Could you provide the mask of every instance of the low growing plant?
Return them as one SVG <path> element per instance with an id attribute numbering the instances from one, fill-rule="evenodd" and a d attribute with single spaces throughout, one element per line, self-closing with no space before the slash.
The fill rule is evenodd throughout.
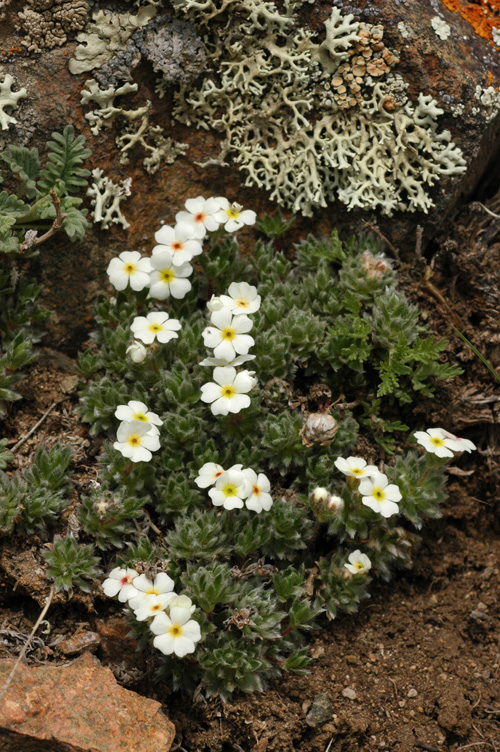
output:
<path id="1" fill-rule="evenodd" d="M 100 459 L 99 486 L 82 502 L 79 520 L 86 536 L 108 554 L 119 550 L 103 590 L 127 606 L 132 630 L 140 645 L 156 647 L 158 676 L 175 688 L 193 689 L 201 683 L 208 695 L 257 690 L 282 671 L 304 672 L 308 661 L 306 634 L 317 627 L 320 613 L 333 619 L 339 611 L 353 612 L 367 595 L 371 574 L 387 578 L 395 567 L 408 566 L 415 532 L 425 518 L 438 516 L 444 494 L 446 458 L 474 446 L 438 428 L 414 434 L 427 451 L 404 450 L 412 402 L 422 394 L 431 397 L 434 379 L 450 379 L 460 371 L 442 360 L 446 342 L 436 341 L 419 321 L 418 311 L 398 288 L 393 266 L 371 237 L 342 243 L 335 232 L 327 239 L 308 238 L 297 245 L 292 259 L 275 249 L 272 239 L 258 239 L 251 257 L 242 259 L 233 232 L 255 222 L 255 213 L 222 199 L 189 199 L 175 226 L 160 228 L 151 258 L 125 251 L 109 263 L 108 273 L 116 294 L 98 298 L 93 344 L 80 357 L 80 369 L 87 382 L 82 385 L 80 413 L 93 433 L 115 438 L 105 445 Z M 260 231 L 282 241 L 286 222 L 277 217 L 259 222 Z M 368 458 L 351 456 L 361 430 Z"/>

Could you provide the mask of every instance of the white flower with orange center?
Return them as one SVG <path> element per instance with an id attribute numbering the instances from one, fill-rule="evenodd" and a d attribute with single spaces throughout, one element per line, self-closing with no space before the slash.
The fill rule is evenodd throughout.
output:
<path id="1" fill-rule="evenodd" d="M 167 250 L 172 252 L 174 265 L 179 266 L 190 261 L 193 257 L 202 253 L 202 246 L 199 239 L 195 238 L 192 224 L 179 223 L 173 227 L 166 225 L 160 228 L 155 234 L 155 239 L 158 245 L 154 247 L 152 252 L 153 256 L 163 253 Z"/>
<path id="2" fill-rule="evenodd" d="M 245 472 L 235 469 L 231 469 L 220 476 L 217 480 L 214 488 L 210 489 L 209 494 L 214 506 L 222 506 L 227 510 L 244 507 L 244 499 L 248 498 L 252 490 L 252 485 Z"/>
<path id="3" fill-rule="evenodd" d="M 142 402 L 134 400 L 130 400 L 126 405 L 119 405 L 116 409 L 114 414 L 119 420 L 129 422 L 134 421 L 139 421 L 149 426 L 149 432 L 153 435 L 158 435 L 159 431 L 157 427 L 163 425 L 163 422 L 156 413 L 148 411 L 146 404 Z"/>
<path id="4" fill-rule="evenodd" d="M 200 196 L 196 198 L 186 200 L 185 205 L 186 211 L 182 211 L 176 214 L 176 222 L 180 223 L 191 224 L 193 227 L 193 237 L 200 239 L 204 237 L 207 231 L 214 231 L 219 228 L 220 222 L 215 219 L 215 215 L 220 211 L 220 205 L 217 199 L 212 197 L 208 199 Z"/>
<path id="5" fill-rule="evenodd" d="M 370 570 L 372 566 L 371 562 L 368 556 L 364 554 L 359 550 L 356 550 L 348 556 L 348 563 L 344 564 L 345 568 L 346 568 L 353 574 L 362 574 Z"/>
<path id="6" fill-rule="evenodd" d="M 255 340 L 247 333 L 254 327 L 251 319 L 244 315 L 234 316 L 229 309 L 224 308 L 212 312 L 209 326 L 202 332 L 205 346 L 215 349 L 213 357 L 223 359 L 228 363 L 234 360 L 238 354 L 246 355 Z"/>
<path id="7" fill-rule="evenodd" d="M 123 603 L 138 595 L 138 591 L 133 585 L 133 581 L 138 575 L 135 569 L 115 567 L 110 573 L 108 577 L 102 584 L 102 588 L 105 594 L 109 597 L 113 597 L 118 596 L 118 600 Z"/>
<path id="8" fill-rule="evenodd" d="M 152 256 L 151 261 L 152 270 L 150 276 L 150 296 L 157 299 L 163 300 L 171 296 L 176 299 L 180 299 L 184 298 L 191 288 L 191 283 L 187 278 L 193 273 L 193 268 L 189 263 L 175 264 L 174 255 L 172 251 L 166 250 Z"/>
<path id="9" fill-rule="evenodd" d="M 247 393 L 256 385 L 257 381 L 250 371 L 241 371 L 238 375 L 235 368 L 228 366 L 224 367 L 216 367 L 213 372 L 214 381 L 202 385 L 201 389 L 202 393 L 201 400 L 210 404 L 212 415 L 226 415 L 230 413 L 237 413 L 250 406 L 250 398 Z"/>
<path id="10" fill-rule="evenodd" d="M 245 314 L 252 314 L 259 310 L 261 301 L 261 297 L 257 293 L 257 288 L 245 282 L 239 283 L 231 283 L 228 289 L 228 295 L 220 295 L 219 300 L 222 306 L 231 310 L 234 316 Z"/>
<path id="11" fill-rule="evenodd" d="M 207 462 L 198 470 L 198 476 L 195 480 L 196 485 L 200 488 L 206 488 L 215 484 L 217 480 L 224 472 L 224 470 L 221 465 L 211 462 Z"/>
<path id="12" fill-rule="evenodd" d="M 131 329 L 135 337 L 146 344 L 150 344 L 156 339 L 161 343 L 167 343 L 172 339 L 178 337 L 177 331 L 181 329 L 181 325 L 178 320 L 169 318 L 169 314 L 165 312 L 151 312 L 145 317 L 141 316 L 135 317 L 131 325 Z"/>
<path id="13" fill-rule="evenodd" d="M 245 500 L 245 506 L 249 509 L 258 513 L 265 511 L 269 511 L 273 503 L 273 499 L 270 493 L 270 482 L 266 475 L 262 473 L 257 474 L 253 469 L 245 469 L 244 473 L 246 478 L 251 485 L 249 494 Z"/>
<path id="14" fill-rule="evenodd" d="M 453 449 L 457 439 L 440 428 L 429 428 L 426 432 L 420 431 L 413 432 L 418 443 L 425 448 L 428 452 L 436 455 L 441 458 L 454 456 L 452 449 Z"/>
<path id="15" fill-rule="evenodd" d="M 157 451 L 160 447 L 159 436 L 151 433 L 151 424 L 135 420 L 130 422 L 126 421 L 122 422 L 118 428 L 117 433 L 117 441 L 114 442 L 113 447 L 119 451 L 134 463 L 142 461 L 149 462 L 152 458 L 152 452 Z"/>
<path id="16" fill-rule="evenodd" d="M 133 580 L 133 584 L 138 592 L 136 597 L 129 600 L 129 605 L 134 611 L 139 608 L 146 597 L 151 595 L 160 596 L 173 593 L 174 582 L 168 574 L 164 572 L 160 572 L 152 580 L 144 574 L 140 575 Z"/>
<path id="17" fill-rule="evenodd" d="M 190 619 L 190 611 L 186 608 L 174 606 L 170 608 L 169 615 L 165 613 L 161 613 L 156 616 L 150 626 L 151 631 L 156 635 L 153 641 L 153 645 L 165 655 L 175 654 L 176 656 L 181 657 L 194 652 L 197 643 L 201 638 L 201 633 L 199 623 L 194 620 Z"/>
<path id="18" fill-rule="evenodd" d="M 388 483 L 388 479 L 386 475 L 377 471 L 368 479 L 362 480 L 359 486 L 359 491 L 362 496 L 362 503 L 377 512 L 386 518 L 399 513 L 399 508 L 397 503 L 403 498 L 397 485 Z"/>
<path id="19" fill-rule="evenodd" d="M 143 598 L 138 606 L 134 609 L 135 617 L 138 621 L 144 621 L 148 619 L 153 618 L 160 613 L 166 610 L 176 597 L 176 593 L 172 591 L 172 592 L 163 593 L 158 595 L 152 594 L 147 595 Z"/>
<path id="20" fill-rule="evenodd" d="M 375 473 L 378 473 L 378 468 L 373 465 L 368 465 L 364 459 L 350 456 L 346 459 L 339 457 L 335 460 L 334 464 L 341 472 L 350 477 L 358 478 L 359 479 L 371 476 Z"/>
<path id="21" fill-rule="evenodd" d="M 252 210 L 243 210 L 243 206 L 235 202 L 230 204 L 227 198 L 221 197 L 217 197 L 220 209 L 214 216 L 219 223 L 224 225 L 224 229 L 228 232 L 233 232 L 245 225 L 251 225 L 255 224 L 256 218 L 256 213 Z"/>
<path id="22" fill-rule="evenodd" d="M 132 289 L 136 291 L 140 291 L 149 285 L 149 273 L 151 269 L 150 258 L 142 258 L 140 253 L 136 251 L 123 251 L 118 257 L 111 260 L 107 268 L 107 272 L 110 282 L 116 289 L 120 291 L 125 289 L 129 283 Z"/>

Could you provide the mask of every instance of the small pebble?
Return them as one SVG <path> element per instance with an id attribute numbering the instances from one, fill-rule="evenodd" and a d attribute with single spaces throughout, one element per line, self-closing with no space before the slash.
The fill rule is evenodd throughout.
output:
<path id="1" fill-rule="evenodd" d="M 407 694 L 407 697 L 412 698 L 416 697 L 418 694 L 417 690 L 413 688 L 410 688 Z"/>
<path id="2" fill-rule="evenodd" d="M 353 700 L 357 699 L 357 695 L 354 689 L 350 688 L 351 687 L 347 687 L 343 689 L 342 694 L 342 695 L 348 699 Z"/>

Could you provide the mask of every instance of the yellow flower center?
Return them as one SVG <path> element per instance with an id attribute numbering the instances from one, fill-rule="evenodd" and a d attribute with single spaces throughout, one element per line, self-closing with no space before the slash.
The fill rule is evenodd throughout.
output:
<path id="1" fill-rule="evenodd" d="M 222 397 L 231 399 L 235 396 L 236 392 L 233 386 L 229 385 L 227 385 L 221 388 L 221 395 Z"/>
<path id="2" fill-rule="evenodd" d="M 124 268 L 125 272 L 130 275 L 134 273 L 136 271 L 136 267 L 135 265 L 131 263 L 127 263 Z"/>
<path id="3" fill-rule="evenodd" d="M 133 415 L 133 420 L 136 420 L 144 422 L 148 422 L 148 420 L 146 416 L 143 413 L 139 412 L 134 414 Z"/>
<path id="4" fill-rule="evenodd" d="M 364 566 L 361 561 L 356 561 L 354 564 L 355 569 L 358 570 L 358 571 L 363 569 L 364 567 Z"/>
<path id="5" fill-rule="evenodd" d="M 240 215 L 240 213 L 237 209 L 233 207 L 230 207 L 226 209 L 226 213 L 229 218 L 232 219 L 238 219 Z"/>
<path id="6" fill-rule="evenodd" d="M 169 630 L 169 634 L 174 637 L 177 637 L 182 634 L 182 628 L 180 625 L 176 624 L 172 624 L 172 625 Z"/>
<path id="7" fill-rule="evenodd" d="M 149 330 L 155 333 L 161 332 L 163 327 L 160 324 L 156 323 L 150 323 L 148 327 Z"/>
<path id="8" fill-rule="evenodd" d="M 237 490 L 235 485 L 230 483 L 229 483 L 224 486 L 222 490 L 225 496 L 229 497 L 238 495 L 237 494 Z"/>
<path id="9" fill-rule="evenodd" d="M 430 439 L 430 441 L 434 446 L 438 447 L 445 446 L 444 441 L 444 440 L 436 436 Z"/>
<path id="10" fill-rule="evenodd" d="M 236 330 L 231 327 L 226 327 L 226 328 L 222 330 L 222 338 L 229 341 L 233 340 L 236 336 Z"/>
<path id="11" fill-rule="evenodd" d="M 384 499 L 385 498 L 385 494 L 383 490 L 383 489 L 377 487 L 373 489 L 372 494 L 373 497 L 380 501 Z"/>
<path id="12" fill-rule="evenodd" d="M 152 587 L 146 591 L 146 595 L 152 594 L 157 595 L 159 595 L 160 594 L 158 590 L 156 588 Z"/>
<path id="13" fill-rule="evenodd" d="M 162 269 L 160 273 L 161 280 L 166 283 L 170 283 L 175 277 L 174 273 L 172 269 Z"/>
<path id="14" fill-rule="evenodd" d="M 362 475 L 363 471 L 363 469 L 361 468 L 351 468 L 350 470 L 352 474 L 357 476 Z"/>
<path id="15" fill-rule="evenodd" d="M 155 604 L 151 607 L 151 611 L 153 612 L 157 611 L 161 611 L 162 609 L 162 608 L 161 604 Z"/>
<path id="16" fill-rule="evenodd" d="M 252 494 L 255 495 L 259 495 L 260 493 L 260 488 L 255 484 L 253 484 L 252 487 Z"/>
<path id="17" fill-rule="evenodd" d="M 136 447 L 136 446 L 140 446 L 140 436 L 136 434 L 132 434 L 128 436 L 127 441 L 130 445 Z"/>
<path id="18" fill-rule="evenodd" d="M 245 309 L 249 307 L 249 304 L 247 300 L 243 299 L 238 299 L 234 302 L 236 302 L 236 307 L 241 309 Z"/>

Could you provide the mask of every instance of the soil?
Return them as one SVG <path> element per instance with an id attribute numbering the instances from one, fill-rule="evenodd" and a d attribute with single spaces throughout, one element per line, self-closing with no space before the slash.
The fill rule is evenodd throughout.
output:
<path id="1" fill-rule="evenodd" d="M 465 374 L 453 382 L 438 386 L 436 399 L 419 402 L 413 410 L 430 425 L 445 423 L 478 443 L 478 451 L 450 468 L 449 498 L 440 520 L 426 524 L 414 554 L 414 569 L 397 574 L 390 582 L 373 582 L 372 599 L 363 603 L 358 614 L 323 623 L 311 641 L 312 664 L 306 676 L 286 676 L 270 685 L 262 695 L 238 696 L 231 702 L 172 694 L 151 680 L 153 671 L 143 654 L 134 653 L 119 607 L 99 597 L 62 596 L 50 607 L 48 622 L 33 640 L 27 662 L 66 662 L 84 649 L 91 649 L 127 688 L 161 701 L 178 731 L 173 749 L 182 752 L 329 752 L 390 750 L 400 752 L 474 749 L 480 752 L 500 749 L 500 628 L 499 615 L 500 527 L 498 478 L 500 389 L 497 381 L 454 331 L 454 323 L 495 366 L 500 364 L 500 321 L 498 317 L 500 281 L 500 222 L 476 205 L 465 207 L 447 236 L 436 241 L 427 259 L 417 253 L 400 266 L 405 293 L 420 307 L 424 320 L 439 335 L 450 339 L 447 357 L 463 366 Z M 29 465 L 38 444 L 51 446 L 57 439 L 74 447 L 74 497 L 95 478 L 95 459 L 100 447 L 75 416 L 77 380 L 73 361 L 66 355 L 42 347 L 40 360 L 30 368 L 21 387 L 24 399 L 13 406 L 5 422 L 4 434 L 13 446 L 52 408 L 34 432 L 16 450 L 14 469 Z M 0 563 L 6 578 L 0 589 L 0 654 L 17 655 L 37 617 L 48 589 L 36 574 L 41 549 L 50 539 L 33 536 L 4 540 Z M 499 195 L 486 202 L 491 212 L 500 210 Z M 72 506 L 65 513 L 63 523 L 72 525 Z"/>

